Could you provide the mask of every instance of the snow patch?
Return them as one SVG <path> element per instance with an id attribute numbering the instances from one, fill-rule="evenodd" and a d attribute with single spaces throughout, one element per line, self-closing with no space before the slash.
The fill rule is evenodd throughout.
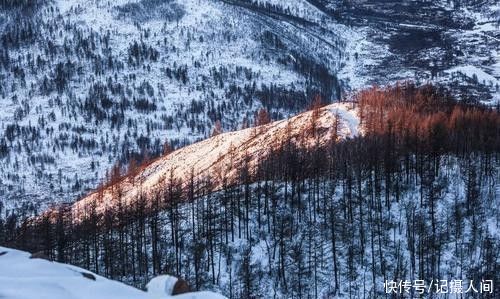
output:
<path id="1" fill-rule="evenodd" d="M 466 65 L 464 66 L 460 66 L 449 69 L 445 72 L 452 73 L 461 73 L 468 77 L 472 79 L 477 79 L 478 82 L 487 85 L 492 85 L 499 84 L 499 82 L 495 77 L 476 67 L 471 65 Z"/>
<path id="2" fill-rule="evenodd" d="M 154 298 L 163 299 L 222 299 L 226 297 L 210 292 L 202 292 L 188 293 L 174 297 L 165 295 L 159 298 L 156 293 L 148 293 L 116 281 L 110 280 L 80 268 L 73 266 L 41 259 L 31 259 L 29 253 L 2 247 L 0 247 L 0 298 L 5 299 L 120 299 L 150 299 Z M 155 279 L 151 283 L 156 284 Z"/>

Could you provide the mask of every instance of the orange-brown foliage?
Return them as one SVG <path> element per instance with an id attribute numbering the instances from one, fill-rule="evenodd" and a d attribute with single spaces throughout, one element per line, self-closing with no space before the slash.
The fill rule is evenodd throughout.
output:
<path id="1" fill-rule="evenodd" d="M 432 145 L 461 147 L 466 146 L 468 150 L 477 149 L 498 151 L 499 145 L 500 116 L 497 111 L 478 104 L 466 104 L 457 102 L 446 92 L 431 85 L 426 85 L 422 87 L 417 87 L 411 83 L 406 83 L 386 88 L 373 88 L 360 92 L 356 97 L 360 110 L 361 122 L 365 131 L 368 135 L 391 134 L 402 139 L 406 137 L 415 138 L 428 141 Z"/>

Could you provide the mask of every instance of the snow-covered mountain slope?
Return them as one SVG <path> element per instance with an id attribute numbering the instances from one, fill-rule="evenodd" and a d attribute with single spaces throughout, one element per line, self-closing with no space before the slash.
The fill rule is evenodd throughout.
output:
<path id="1" fill-rule="evenodd" d="M 0 164 L 0 196 L 10 206 L 23 203 L 71 201 L 97 186 L 114 163 L 120 160 L 125 163 L 138 154 L 158 155 L 166 141 L 176 147 L 208 137 L 215 123 L 219 120 L 227 131 L 239 128 L 245 119 L 252 123 L 255 111 L 265 106 L 275 119 L 282 119 L 306 108 L 316 94 L 321 94 L 326 102 L 338 98 L 341 90 L 350 86 L 349 80 L 355 78 L 353 62 L 355 42 L 362 36 L 342 24 L 321 21 L 323 14 L 305 1 L 295 1 L 286 12 L 256 8 L 238 1 L 190 0 L 142 0 L 138 1 L 56 0 L 14 2 L 0 6 L 0 37 L 3 46 L 0 51 Z"/>
<path id="2" fill-rule="evenodd" d="M 277 150 L 289 140 L 299 147 L 304 148 L 311 148 L 317 144 L 322 145 L 334 138 L 347 138 L 357 136 L 360 132 L 359 121 L 356 108 L 350 103 L 336 103 L 300 114 L 287 120 L 279 121 L 256 127 L 217 135 L 208 139 L 180 149 L 158 159 L 147 166 L 136 174 L 129 175 L 112 185 L 93 193 L 74 204 L 73 208 L 76 215 L 80 215 L 89 207 L 95 203 L 97 211 L 103 212 L 107 207 L 116 207 L 119 200 L 123 203 L 129 204 L 138 199 L 140 195 L 151 195 L 173 180 L 181 180 L 183 184 L 187 184 L 192 178 L 197 182 L 209 178 L 215 191 L 224 184 L 230 185 L 239 178 L 241 172 L 240 165 L 246 164 L 250 172 L 264 159 L 269 155 L 272 150 Z M 336 133 L 334 127 L 339 128 Z"/>
<path id="3" fill-rule="evenodd" d="M 347 92 L 373 84 L 384 85 L 396 80 L 411 79 L 421 82 L 434 81 L 447 84 L 458 94 L 471 94 L 490 103 L 499 98 L 499 5 L 494 1 L 468 1 L 459 6 L 451 4 L 464 1 L 354 1 L 320 0 L 123 0 L 115 1 L 93 0 L 27 0 L 0 2 L 0 165 L 0 201 L 9 208 L 25 203 L 44 206 L 54 202 L 71 202 L 99 185 L 113 165 L 119 161 L 123 164 L 142 157 L 159 155 L 165 141 L 177 148 L 208 137 L 218 120 L 226 130 L 234 130 L 253 120 L 255 112 L 264 106 L 276 121 L 304 110 L 318 93 L 325 102 L 333 102 Z"/>
<path id="4" fill-rule="evenodd" d="M 500 100 L 499 70 L 500 26 L 500 6 L 496 0 L 476 1 L 390 1 L 384 0 L 354 1 L 317 0 L 308 2 L 318 3 L 325 13 L 336 17 L 338 22 L 352 25 L 357 30 L 363 32 L 368 44 L 361 58 L 362 62 L 367 57 L 372 58 L 372 63 L 358 72 L 358 76 L 369 78 L 371 83 L 384 84 L 404 79 L 410 79 L 422 82 L 438 82 L 449 87 L 458 95 L 475 97 L 486 103 L 494 104 Z"/>
<path id="5" fill-rule="evenodd" d="M 83 269 L 73 266 L 30 257 L 30 253 L 0 247 L 0 298 L 5 299 L 108 299 L 222 299 L 226 297 L 210 292 L 198 292 L 172 296 L 162 295 L 157 292 L 145 292 L 119 282 L 112 281 Z"/>

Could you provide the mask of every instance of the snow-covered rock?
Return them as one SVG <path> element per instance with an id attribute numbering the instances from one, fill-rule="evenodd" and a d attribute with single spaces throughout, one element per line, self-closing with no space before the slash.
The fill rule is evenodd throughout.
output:
<path id="1" fill-rule="evenodd" d="M 166 295 L 177 295 L 191 292 L 188 284 L 185 280 L 181 279 L 168 275 L 160 275 L 149 282 L 146 287 L 149 294 L 150 294 L 156 298 L 162 298 Z"/>
<path id="2" fill-rule="evenodd" d="M 156 293 L 145 292 L 122 283 L 107 279 L 83 269 L 73 266 L 31 257 L 29 253 L 11 249 L 0 247 L 0 298 L 5 299 L 125 299 L 150 299 L 154 298 L 161 299 L 222 299 L 226 297 L 210 292 L 196 292 L 175 296 L 169 296 L 165 293 L 161 295 Z"/>
<path id="3" fill-rule="evenodd" d="M 169 295 L 173 294 L 174 289 L 176 282 L 177 284 L 178 279 L 175 277 L 167 275 L 163 275 L 155 278 L 150 281 L 146 286 L 148 293 L 158 298 L 160 298 L 166 294 Z"/>

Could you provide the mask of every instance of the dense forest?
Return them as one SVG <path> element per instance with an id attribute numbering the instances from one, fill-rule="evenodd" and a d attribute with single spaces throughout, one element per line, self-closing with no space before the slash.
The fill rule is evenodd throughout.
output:
<path id="1" fill-rule="evenodd" d="M 57 207 L 35 218 L 23 219 L 27 212 L 21 210 L 0 221 L 0 244 L 46 254 L 51 259 L 84 267 L 102 275 L 142 287 L 152 276 L 167 273 L 185 278 L 196 289 L 215 289 L 232 298 L 330 298 L 337 296 L 348 298 L 401 298 L 393 294 L 385 294 L 384 281 L 424 279 L 428 284 L 437 279 L 464 279 L 464 293 L 470 280 L 478 287 L 482 280 L 500 281 L 499 194 L 500 115 L 498 110 L 472 103 L 457 102 L 444 90 L 430 86 L 416 87 L 410 83 L 383 89 L 373 88 L 359 93 L 355 98 L 364 132 L 363 136 L 341 141 L 334 132 L 328 144 L 319 144 L 306 151 L 293 141 L 285 142 L 253 171 L 244 164 L 237 166 L 240 176 L 237 182 L 214 191 L 209 178 L 192 178 L 186 182 L 170 179 L 162 189 L 152 193 L 145 192 L 130 206 L 121 205 L 119 183 L 115 188 L 117 206 L 102 213 L 97 212 L 95 203 L 88 206 L 84 217 L 74 220 L 68 206 Z M 494 292 L 468 293 L 466 298 L 494 298 L 500 291 L 497 282 Z M 436 296 L 434 291 L 421 295 L 412 289 L 408 296 L 426 298 Z M 320 136 L 312 121 L 305 135 Z M 339 130 L 340 122 L 331 125 Z"/>

